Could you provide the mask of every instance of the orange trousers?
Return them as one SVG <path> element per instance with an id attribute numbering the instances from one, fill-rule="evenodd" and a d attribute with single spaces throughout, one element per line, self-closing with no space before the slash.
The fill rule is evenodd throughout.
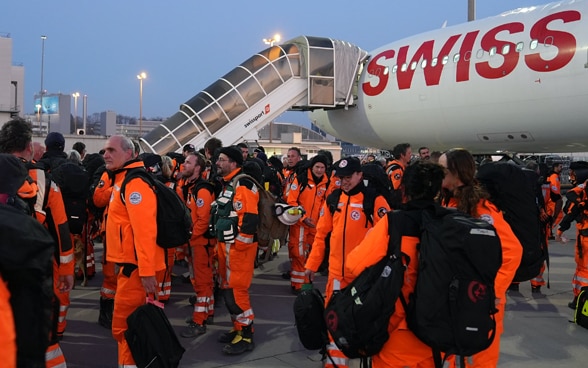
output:
<path id="1" fill-rule="evenodd" d="M 190 270 L 191 282 L 196 295 L 196 302 L 194 305 L 193 316 L 192 318 L 195 323 L 202 325 L 209 316 L 214 314 L 214 298 L 213 259 L 213 248 L 206 245 L 196 245 L 191 247 L 190 252 Z"/>
<path id="2" fill-rule="evenodd" d="M 123 333 L 127 330 L 127 317 L 137 308 L 146 303 L 146 294 L 140 279 L 137 269 L 130 271 L 128 266 L 120 267 L 117 279 L 117 291 L 114 303 L 114 310 L 112 324 L 112 334 L 118 345 L 118 366 L 131 365 L 136 365 L 131 353 Z"/>
<path id="3" fill-rule="evenodd" d="M 11 306 L 9 301 L 10 299 L 10 294 L 2 278 L 0 276 L 0 356 L 2 357 L 3 365 L 8 368 L 12 368 L 16 367 L 16 334 L 14 324 L 14 319 Z"/>

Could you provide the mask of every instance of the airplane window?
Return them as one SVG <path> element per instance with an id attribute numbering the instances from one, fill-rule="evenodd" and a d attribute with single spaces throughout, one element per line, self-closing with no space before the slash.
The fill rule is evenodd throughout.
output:
<path id="1" fill-rule="evenodd" d="M 431 67 L 435 67 L 436 66 L 438 62 L 438 58 L 436 57 L 432 59 L 431 63 Z"/>
<path id="2" fill-rule="evenodd" d="M 537 48 L 538 44 L 538 40 L 534 39 L 536 40 L 532 40 L 530 44 L 530 50 L 535 50 Z"/>
<path id="3" fill-rule="evenodd" d="M 410 68 L 411 70 L 415 70 L 417 66 L 417 62 L 415 61 L 414 60 L 411 64 Z"/>
<path id="4" fill-rule="evenodd" d="M 453 58 L 453 62 L 455 63 L 459 62 L 460 58 L 460 54 L 458 53 L 456 53 Z"/>
<path id="5" fill-rule="evenodd" d="M 261 87 L 253 76 L 237 87 L 237 90 L 243 98 L 248 106 L 251 106 L 256 103 L 265 96 L 265 95 Z"/>
<path id="6" fill-rule="evenodd" d="M 549 36 L 545 38 L 544 42 L 543 42 L 546 47 L 552 46 L 553 44 L 553 36 Z"/>
<path id="7" fill-rule="evenodd" d="M 394 65 L 392 69 L 392 73 L 395 74 L 397 72 L 398 66 L 399 65 Z"/>
<path id="8" fill-rule="evenodd" d="M 384 70 L 383 74 L 386 75 L 389 73 L 389 67 L 386 66 L 384 69 Z"/>
<path id="9" fill-rule="evenodd" d="M 476 53 L 476 57 L 479 59 L 482 59 L 483 58 L 485 53 L 483 49 L 478 49 Z"/>
<path id="10" fill-rule="evenodd" d="M 424 59 L 423 60 L 421 63 L 421 68 L 424 69 L 427 65 L 427 61 L 428 60 Z"/>
<path id="11" fill-rule="evenodd" d="M 401 71 L 404 72 L 408 69 L 408 66 L 405 62 L 401 67 Z"/>
<path id="12" fill-rule="evenodd" d="M 463 60 L 468 61 L 471 59 L 472 52 L 470 51 L 466 51 L 464 55 Z"/>
<path id="13" fill-rule="evenodd" d="M 491 49 L 490 47 L 489 54 L 491 57 L 495 55 L 496 55 L 497 51 L 497 48 L 496 47 L 492 47 Z"/>
<path id="14" fill-rule="evenodd" d="M 443 57 L 442 60 L 442 65 L 448 64 L 447 63 L 449 59 L 449 56 L 447 55 Z"/>
<path id="15" fill-rule="evenodd" d="M 507 55 L 510 51 L 510 44 L 505 44 L 502 49 L 501 54 L 503 55 Z"/>
<path id="16" fill-rule="evenodd" d="M 522 51 L 524 48 L 524 42 L 518 42 L 516 45 L 516 52 L 522 52 Z"/>

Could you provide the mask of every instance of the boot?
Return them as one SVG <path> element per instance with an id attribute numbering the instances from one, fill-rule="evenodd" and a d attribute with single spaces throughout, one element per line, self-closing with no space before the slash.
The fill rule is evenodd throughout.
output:
<path id="1" fill-rule="evenodd" d="M 100 309 L 98 323 L 102 326 L 108 329 L 112 329 L 112 321 L 114 305 L 114 299 L 100 297 Z"/>
<path id="2" fill-rule="evenodd" d="M 252 351 L 254 348 L 252 325 L 247 326 L 243 326 L 241 331 L 237 331 L 237 333 L 234 338 L 229 344 L 225 345 L 223 349 L 223 353 L 230 355 L 236 355 L 241 354 L 248 351 Z"/>

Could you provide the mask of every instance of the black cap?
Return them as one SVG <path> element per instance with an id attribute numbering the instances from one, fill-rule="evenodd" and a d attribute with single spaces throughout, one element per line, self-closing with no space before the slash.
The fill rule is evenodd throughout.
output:
<path id="1" fill-rule="evenodd" d="M 23 163 L 17 158 L 11 154 L 2 153 L 0 156 L 0 173 L 2 173 L 0 180 L 0 193 L 11 195 L 15 195 L 23 184 L 28 174 L 28 172 Z"/>
<path id="2" fill-rule="evenodd" d="M 241 150 L 234 147 L 235 146 L 231 146 L 229 147 L 222 147 L 219 152 L 226 155 L 228 157 L 234 161 L 240 166 L 244 165 L 243 164 L 243 156 Z"/>
<path id="3" fill-rule="evenodd" d="M 361 172 L 361 164 L 359 159 L 355 157 L 349 157 L 340 160 L 334 168 L 335 172 L 335 176 L 340 177 L 349 176 L 356 172 Z"/>
<path id="4" fill-rule="evenodd" d="M 46 150 L 50 151 L 53 150 L 62 151 L 64 150 L 65 142 L 64 136 L 61 133 L 57 132 L 52 132 L 47 135 L 44 142 L 46 147 Z"/>
<path id="5" fill-rule="evenodd" d="M 196 150 L 194 145 L 192 144 L 186 144 L 183 148 L 183 152 L 195 152 Z"/>

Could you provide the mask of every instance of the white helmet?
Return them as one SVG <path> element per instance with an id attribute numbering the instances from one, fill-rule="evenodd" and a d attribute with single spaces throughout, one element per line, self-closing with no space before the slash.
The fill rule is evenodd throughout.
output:
<path id="1" fill-rule="evenodd" d="M 286 204 L 280 203 L 276 203 L 274 209 L 275 214 L 282 223 L 289 226 L 297 223 L 305 212 L 302 207 L 298 206 L 291 206 Z"/>

